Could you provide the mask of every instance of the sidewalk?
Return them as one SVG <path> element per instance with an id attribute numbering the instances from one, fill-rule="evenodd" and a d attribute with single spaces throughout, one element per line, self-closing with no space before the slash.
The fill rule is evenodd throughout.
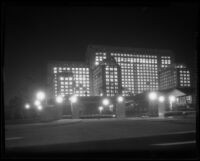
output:
<path id="1" fill-rule="evenodd" d="M 54 125 L 58 125 L 69 124 L 81 122 L 81 119 L 62 119 L 58 120 L 49 122 L 30 123 L 18 124 L 8 124 L 4 126 L 10 128 L 18 127 L 22 127 L 35 126 L 41 126 Z"/>

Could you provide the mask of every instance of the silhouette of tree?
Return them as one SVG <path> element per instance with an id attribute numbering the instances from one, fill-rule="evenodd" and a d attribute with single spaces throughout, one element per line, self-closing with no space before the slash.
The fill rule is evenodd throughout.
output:
<path id="1" fill-rule="evenodd" d="M 14 119 L 23 118 L 23 99 L 21 97 L 17 96 L 16 96 L 12 98 L 11 98 L 9 102 L 9 106 L 11 114 L 11 119 Z"/>

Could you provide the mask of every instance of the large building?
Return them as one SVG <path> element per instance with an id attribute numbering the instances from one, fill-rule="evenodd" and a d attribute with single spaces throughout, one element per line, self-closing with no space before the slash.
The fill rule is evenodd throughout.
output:
<path id="1" fill-rule="evenodd" d="M 145 92 L 146 91 L 157 91 L 159 88 L 159 84 L 158 73 L 161 69 L 165 68 L 174 63 L 174 59 L 173 52 L 169 50 L 148 49 L 140 48 L 113 47 L 92 45 L 93 46 L 88 46 L 86 53 L 86 63 L 82 62 L 53 62 L 49 63 L 48 70 L 48 83 L 51 96 L 63 95 L 68 96 L 75 94 L 79 96 L 99 96 L 103 95 L 108 96 L 114 96 L 120 94 L 124 96 L 129 96 Z"/>
<path id="2" fill-rule="evenodd" d="M 90 75 L 89 68 L 85 63 L 79 62 L 50 62 L 48 65 L 48 86 L 50 91 L 49 91 L 52 97 L 55 96 L 61 95 L 64 96 L 69 96 L 73 94 L 75 94 L 79 96 L 90 96 L 90 87 L 91 85 L 89 79 Z"/>
<path id="3" fill-rule="evenodd" d="M 93 45 L 88 47 L 87 52 L 87 62 L 89 65 L 91 74 L 97 65 L 98 66 L 104 59 L 112 57 L 114 58 L 121 68 L 121 79 L 122 89 L 122 94 L 125 96 L 133 95 L 141 93 L 145 91 L 149 91 L 158 90 L 159 86 L 158 85 L 158 71 L 166 67 L 174 62 L 173 52 L 169 50 L 146 49 L 142 48 L 133 48 L 115 47 L 101 46 Z M 95 91 L 92 85 L 91 90 L 92 95 Z M 93 85 L 96 82 L 92 82 Z"/>
<path id="4" fill-rule="evenodd" d="M 190 88 L 192 86 L 191 83 L 191 78 L 189 69 L 183 64 L 173 64 L 168 67 L 163 69 L 160 71 L 159 72 L 159 89 L 162 90 L 168 89 L 183 88 Z"/>
<path id="5" fill-rule="evenodd" d="M 115 59 L 111 58 L 107 58 L 103 60 L 102 60 L 99 65 L 94 68 L 92 72 L 93 92 L 94 90 L 93 95 L 96 96 L 113 96 L 118 95 L 122 93 L 121 78 L 121 70 L 120 66 L 116 63 Z"/>

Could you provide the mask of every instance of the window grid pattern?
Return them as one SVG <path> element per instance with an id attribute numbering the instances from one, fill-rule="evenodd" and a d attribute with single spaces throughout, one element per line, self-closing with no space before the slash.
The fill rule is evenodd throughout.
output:
<path id="1" fill-rule="evenodd" d="M 54 78 L 54 86 L 55 96 L 60 95 L 64 95 L 62 96 L 68 95 L 75 94 L 78 96 L 88 96 L 90 95 L 89 78 L 89 68 L 80 67 L 76 68 L 68 67 L 55 67 L 53 68 Z M 71 75 L 65 76 L 59 76 L 60 73 L 71 73 Z"/>
<path id="2" fill-rule="evenodd" d="M 101 61 L 102 62 L 105 58 L 106 60 L 106 53 L 104 52 L 97 52 L 95 56 L 95 65 L 99 65 Z"/>
<path id="3" fill-rule="evenodd" d="M 165 68 L 169 66 L 171 63 L 171 57 L 169 56 L 161 56 L 161 68 Z"/>
<path id="4" fill-rule="evenodd" d="M 191 85 L 190 78 L 190 74 L 189 70 L 181 68 L 180 70 L 179 68 L 180 80 L 180 86 L 183 87 L 190 87 Z"/>
<path id="5" fill-rule="evenodd" d="M 105 69 L 106 85 L 106 95 L 109 96 L 116 96 L 114 95 L 118 94 L 118 73 L 117 69 L 118 71 L 117 67 L 111 66 L 106 66 Z"/>
<path id="6" fill-rule="evenodd" d="M 132 94 L 142 93 L 143 91 L 150 90 L 158 90 L 158 74 L 157 67 L 158 69 L 157 62 L 157 56 L 153 55 L 143 55 L 137 54 L 135 55 L 131 54 L 115 53 L 111 53 L 111 56 L 115 56 L 114 57 L 119 65 L 121 66 L 122 80 L 122 86 L 124 90 L 122 92 L 124 96 L 128 96 L 131 92 Z M 137 87 L 134 86 L 134 80 L 138 81 L 137 82 Z M 135 72 L 134 68 L 134 64 L 136 64 L 137 69 Z M 137 80 L 135 79 L 134 78 L 136 71 L 137 73 Z M 136 92 L 135 88 L 137 88 L 137 93 Z"/>
<path id="7" fill-rule="evenodd" d="M 101 92 L 103 95 L 103 82 L 102 73 L 102 69 L 100 66 L 96 68 L 93 72 L 93 83 L 94 91 L 94 95 L 97 96 L 101 95 Z"/>
<path id="8" fill-rule="evenodd" d="M 168 89 L 173 88 L 175 88 L 177 85 L 177 75 L 176 71 L 172 70 L 165 70 L 167 71 L 162 71 L 162 73 L 160 75 L 160 90 Z"/>
<path id="9" fill-rule="evenodd" d="M 140 63 L 142 64 L 137 64 L 137 69 L 138 81 L 137 79 L 138 85 L 138 93 L 141 93 L 145 91 L 149 91 L 158 90 L 158 77 L 157 64 L 148 64 Z"/>

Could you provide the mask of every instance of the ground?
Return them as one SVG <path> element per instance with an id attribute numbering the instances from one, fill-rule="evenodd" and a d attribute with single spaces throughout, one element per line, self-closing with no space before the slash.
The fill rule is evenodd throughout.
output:
<path id="1" fill-rule="evenodd" d="M 139 155 L 142 152 L 141 158 L 149 155 L 152 157 L 168 157 L 172 154 L 178 157 L 196 157 L 196 122 L 195 118 L 128 118 L 124 119 L 108 118 L 106 119 L 65 119 L 56 121 L 49 123 L 21 124 L 23 125 L 7 125 L 5 128 L 5 143 L 7 155 L 9 155 L 13 153 L 22 155 L 30 152 L 32 153 L 36 152 L 41 154 L 46 153 L 50 154 L 57 153 L 61 154 L 62 153 L 80 152 L 87 153 L 107 152 L 111 153 L 116 152 L 137 152 L 135 156 Z M 158 156 L 158 152 L 163 154 Z"/>

